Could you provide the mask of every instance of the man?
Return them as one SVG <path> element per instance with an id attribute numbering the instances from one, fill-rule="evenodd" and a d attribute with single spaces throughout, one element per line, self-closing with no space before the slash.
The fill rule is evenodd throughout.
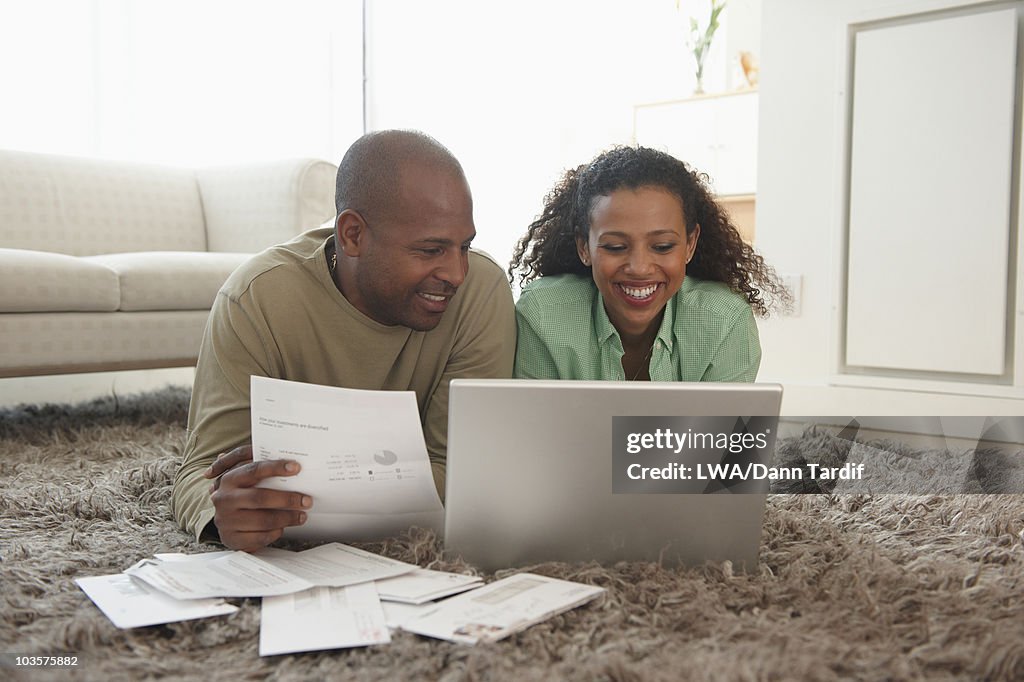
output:
<path id="1" fill-rule="evenodd" d="M 200 538 L 216 538 L 232 549 L 255 550 L 279 539 L 285 527 L 303 524 L 313 500 L 301 494 L 254 487 L 265 478 L 297 474 L 299 463 L 283 460 L 253 462 L 250 442 L 250 375 L 362 389 L 414 390 L 436 485 L 443 496 L 447 436 L 448 384 L 455 377 L 510 377 L 515 348 L 515 321 L 511 293 L 500 266 L 468 248 L 475 235 L 470 191 L 460 164 L 446 148 L 424 134 L 408 131 L 383 131 L 362 136 L 346 153 L 337 173 L 335 224 L 317 228 L 259 254 L 235 271 L 217 295 L 204 335 L 194 383 L 183 462 L 176 478 L 172 503 L 177 522 Z"/>

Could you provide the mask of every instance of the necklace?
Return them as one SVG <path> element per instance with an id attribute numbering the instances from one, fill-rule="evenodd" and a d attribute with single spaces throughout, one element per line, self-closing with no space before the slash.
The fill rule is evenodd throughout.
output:
<path id="1" fill-rule="evenodd" d="M 647 362 L 651 356 L 653 351 L 653 347 L 656 341 L 656 339 L 651 345 L 642 359 L 637 370 L 629 381 L 637 381 L 640 374 L 643 370 Z"/>
<path id="2" fill-rule="evenodd" d="M 337 263 L 337 251 L 332 241 L 327 244 L 325 251 L 328 260 L 329 272 L 333 275 L 336 269 Z"/>

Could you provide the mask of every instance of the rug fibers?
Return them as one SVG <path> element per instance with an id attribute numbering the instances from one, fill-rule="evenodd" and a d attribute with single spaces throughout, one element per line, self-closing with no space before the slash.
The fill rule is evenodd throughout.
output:
<path id="1" fill-rule="evenodd" d="M 605 597 L 497 643 L 470 647 L 397 632 L 389 645 L 264 658 L 258 657 L 259 600 L 236 600 L 242 608 L 234 615 L 124 631 L 116 629 L 74 584 L 75 577 L 115 573 L 156 552 L 209 550 L 176 527 L 169 510 L 172 480 L 180 455 L 188 392 L 170 390 L 73 406 L 22 407 L 0 413 L 0 652 L 25 655 L 77 654 L 80 666 L 73 669 L 0 668 L 0 676 L 17 679 L 516 680 L 869 680 L 1024 679 L 1024 494 L 891 495 L 779 494 L 769 496 L 758 569 L 746 575 L 723 563 L 683 569 L 638 562 L 613 565 L 548 563 L 526 567 L 534 572 L 606 587 Z M 432 533 L 415 532 L 364 548 L 425 567 L 471 573 L 475 568 L 445 553 Z M 820 436 L 784 445 L 813 460 Z"/>

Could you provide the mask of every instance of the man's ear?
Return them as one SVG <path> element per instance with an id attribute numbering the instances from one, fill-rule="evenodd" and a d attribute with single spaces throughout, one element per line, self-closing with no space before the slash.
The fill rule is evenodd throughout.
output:
<path id="1" fill-rule="evenodd" d="M 366 222 L 358 212 L 347 208 L 338 215 L 335 226 L 337 245 L 338 250 L 345 255 L 355 257 L 359 256 L 364 243 L 367 227 Z"/>

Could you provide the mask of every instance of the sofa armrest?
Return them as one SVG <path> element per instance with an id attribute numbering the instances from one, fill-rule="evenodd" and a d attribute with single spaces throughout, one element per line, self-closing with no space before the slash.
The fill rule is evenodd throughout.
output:
<path id="1" fill-rule="evenodd" d="M 287 241 L 302 231 L 318 226 L 334 216 L 334 195 L 336 167 L 325 161 L 310 159 L 291 159 L 276 162 L 203 168 L 196 172 L 206 223 L 207 249 L 212 252 L 256 252 L 275 244 Z"/>

